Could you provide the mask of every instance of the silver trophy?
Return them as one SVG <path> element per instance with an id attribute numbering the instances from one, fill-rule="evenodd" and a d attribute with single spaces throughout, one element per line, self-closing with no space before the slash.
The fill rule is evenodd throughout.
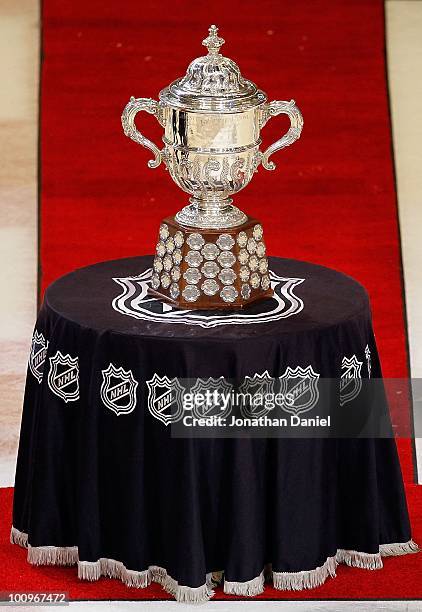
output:
<path id="1" fill-rule="evenodd" d="M 300 136 L 304 120 L 294 100 L 267 102 L 267 95 L 252 82 L 243 78 L 236 63 L 220 54 L 220 48 L 225 42 L 218 34 L 218 28 L 212 25 L 203 43 L 209 53 L 192 61 L 184 76 L 176 80 L 160 92 L 158 101 L 148 98 L 131 98 L 122 115 L 123 130 L 128 137 L 152 151 L 155 157 L 148 162 L 149 167 L 157 168 L 163 160 L 175 183 L 191 195 L 188 204 L 172 218 L 167 219 L 163 225 L 172 227 L 166 240 L 178 232 L 183 234 L 183 245 L 191 231 L 198 235 L 197 229 L 210 231 L 214 239 L 202 233 L 199 243 L 218 240 L 222 230 L 227 230 L 241 251 L 246 231 L 246 239 L 253 238 L 253 230 L 259 224 L 233 205 L 231 196 L 245 187 L 261 164 L 266 170 L 274 170 L 276 166 L 270 159 L 271 155 L 296 141 Z M 234 299 L 226 300 L 220 295 L 225 286 L 220 287 L 211 300 L 201 299 L 200 282 L 205 280 L 192 272 L 190 278 L 198 278 L 196 285 L 199 291 L 188 291 L 187 295 L 197 299 L 185 300 L 180 294 L 185 287 L 178 285 L 179 295 L 175 288 L 172 295 L 166 276 L 164 283 L 153 281 L 153 290 L 163 298 L 182 306 L 192 307 L 192 302 L 197 302 L 196 307 L 239 307 L 255 299 L 270 295 L 270 288 L 252 287 L 253 291 L 244 291 L 245 299 L 241 298 L 241 289 L 234 281 L 230 284 L 237 292 L 225 291 Z M 260 150 L 260 131 L 270 118 L 281 113 L 289 115 L 291 125 L 287 133 L 264 151 Z M 165 146 L 161 149 L 144 136 L 135 126 L 135 116 L 142 110 L 154 115 L 164 129 L 163 141 Z M 173 253 L 163 253 L 163 247 L 157 246 L 157 257 L 162 258 Z M 239 269 L 233 271 L 238 278 L 242 263 L 238 259 L 239 253 L 235 253 Z M 255 229 L 255 235 L 260 234 L 262 239 L 262 229 Z M 168 234 L 165 227 L 160 236 Z M 238 245 L 238 234 L 243 237 Z M 181 278 L 186 270 L 181 269 Z"/>

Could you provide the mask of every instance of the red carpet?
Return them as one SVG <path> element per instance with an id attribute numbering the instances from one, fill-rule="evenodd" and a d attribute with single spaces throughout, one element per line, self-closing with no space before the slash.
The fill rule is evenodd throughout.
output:
<path id="1" fill-rule="evenodd" d="M 210 23 L 217 23 L 226 42 L 223 52 L 236 60 L 245 76 L 257 82 L 274 100 L 295 98 L 306 120 L 302 140 L 277 156 L 278 170 L 270 174 L 261 169 L 247 189 L 236 198 L 237 205 L 262 219 L 270 254 L 303 259 L 333 267 L 352 275 L 367 287 L 372 301 L 375 330 L 386 377 L 408 376 L 400 256 L 384 56 L 384 21 L 382 0 L 298 0 L 284 4 L 277 0 L 188 3 L 177 0 L 163 4 L 148 0 L 120 3 L 91 0 L 44 0 L 41 129 L 41 249 L 42 289 L 64 272 L 96 261 L 153 252 L 159 219 L 178 210 L 187 199 L 162 169 L 147 169 L 148 153 L 123 136 L 119 116 L 130 95 L 156 98 L 161 87 L 184 73 L 189 62 L 202 53 L 201 41 Z M 422 554 L 385 560 L 385 570 L 375 573 L 340 567 L 337 579 L 318 589 L 297 595 L 267 590 L 262 597 L 333 598 L 421 597 L 422 585 L 415 579 L 422 566 Z M 7 572 L 9 587 L 66 589 L 76 598 L 135 598 L 166 597 L 159 587 L 153 586 L 144 591 L 129 590 L 115 581 L 102 580 L 94 585 L 77 582 L 75 569 L 30 568 L 25 562 L 25 552 L 5 544 L 6 532 L 2 536 L 0 572 Z M 416 540 L 421 540 L 422 488 L 408 487 Z M 409 440 L 398 441 L 405 481 L 413 482 L 411 448 Z M 274 119 L 264 129 L 264 145 L 273 141 L 287 128 L 283 119 Z M 158 142 L 162 130 L 151 116 L 138 117 L 144 133 Z M 2 493 L 2 510 L 9 512 L 10 493 Z M 409 425 L 408 409 L 393 417 Z"/>

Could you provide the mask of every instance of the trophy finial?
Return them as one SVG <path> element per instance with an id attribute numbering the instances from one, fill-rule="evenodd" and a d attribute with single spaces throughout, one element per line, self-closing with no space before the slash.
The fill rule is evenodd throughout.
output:
<path id="1" fill-rule="evenodd" d="M 224 39 L 218 36 L 218 27 L 212 24 L 209 29 L 209 33 L 208 37 L 203 40 L 202 44 L 207 47 L 209 55 L 217 55 L 219 52 L 221 46 L 225 43 Z"/>

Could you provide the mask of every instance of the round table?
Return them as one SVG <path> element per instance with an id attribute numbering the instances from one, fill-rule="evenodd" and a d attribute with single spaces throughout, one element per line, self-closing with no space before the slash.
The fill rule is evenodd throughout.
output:
<path id="1" fill-rule="evenodd" d="M 36 564 L 77 564 L 80 578 L 94 580 L 105 575 L 123 580 L 129 586 L 143 587 L 156 580 L 180 601 L 195 602 L 209 599 L 217 582 L 222 581 L 226 593 L 253 595 L 263 591 L 265 578 L 281 589 L 311 588 L 322 584 L 340 562 L 372 569 L 382 566 L 381 556 L 414 551 L 395 443 L 392 438 L 338 438 L 323 434 L 309 438 L 258 436 L 174 436 L 174 427 L 186 418 L 177 381 L 191 379 L 204 386 L 224 380 L 243 381 L 247 388 L 282 389 L 293 392 L 293 402 L 277 408 L 278 414 L 308 416 L 314 411 L 322 379 L 341 381 L 337 409 L 346 411 L 366 401 L 360 394 L 363 380 L 381 378 L 367 292 L 358 282 L 336 271 L 300 261 L 269 258 L 274 297 L 235 312 L 178 311 L 148 295 L 152 257 L 139 257 L 101 263 L 80 269 L 57 280 L 48 288 L 35 328 L 29 361 L 15 488 L 12 541 L 28 547 L 28 560 Z"/>

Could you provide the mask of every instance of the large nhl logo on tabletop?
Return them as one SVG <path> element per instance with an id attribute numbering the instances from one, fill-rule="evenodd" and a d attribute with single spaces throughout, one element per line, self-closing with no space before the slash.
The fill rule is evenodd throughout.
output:
<path id="1" fill-rule="evenodd" d="M 122 414 L 129 414 L 136 408 L 136 390 L 139 383 L 135 380 L 131 370 L 126 371 L 121 367 L 117 367 L 110 363 L 107 369 L 102 370 L 103 381 L 101 387 L 101 398 L 105 406 L 114 412 L 118 416 Z"/>
<path id="2" fill-rule="evenodd" d="M 183 412 L 183 399 L 184 389 L 176 378 L 171 379 L 166 376 L 160 377 L 155 373 L 152 379 L 146 382 L 149 391 L 148 398 L 148 409 L 152 416 L 160 421 L 165 425 L 176 422 L 181 419 Z"/>
<path id="3" fill-rule="evenodd" d="M 141 320 L 162 323 L 197 325 L 206 328 L 210 328 L 225 325 L 259 324 L 284 319 L 295 315 L 303 310 L 304 304 L 301 298 L 295 295 L 294 291 L 297 286 L 304 282 L 304 278 L 292 278 L 279 276 L 270 270 L 269 275 L 273 292 L 273 296 L 257 306 L 252 305 L 237 311 L 207 311 L 180 309 L 155 298 L 148 294 L 152 276 L 152 270 L 148 269 L 137 276 L 121 277 L 112 279 L 124 289 L 112 302 L 113 309 L 121 314 Z"/>
<path id="4" fill-rule="evenodd" d="M 355 399 L 359 394 L 362 388 L 362 384 L 361 371 L 363 363 L 357 359 L 355 353 L 351 358 L 343 357 L 342 364 L 342 372 L 340 382 L 340 404 L 341 406 Z"/>
<path id="5" fill-rule="evenodd" d="M 212 416 L 218 416 L 222 418 L 228 418 L 232 408 L 230 398 L 234 386 L 222 377 L 204 379 L 198 378 L 195 383 L 190 389 L 190 393 L 197 397 L 207 394 L 214 394 L 214 401 L 198 405 L 194 401 L 192 409 L 193 413 L 196 418 L 206 418 Z M 223 397 L 228 398 L 223 405 L 222 401 Z"/>
<path id="6" fill-rule="evenodd" d="M 295 368 L 287 367 L 285 373 L 279 377 L 280 383 L 280 392 L 284 397 L 282 408 L 284 411 L 296 415 L 309 411 L 316 405 L 319 399 L 319 394 L 318 383 L 320 374 L 315 372 L 311 365 L 304 368 L 298 366 Z"/>
<path id="7" fill-rule="evenodd" d="M 244 382 L 240 385 L 239 390 L 240 394 L 244 394 L 245 400 L 241 402 L 240 411 L 245 418 L 258 418 L 267 414 L 270 410 L 265 403 L 265 396 L 269 396 L 273 394 L 274 390 L 274 379 L 269 374 L 267 370 L 261 374 L 255 373 L 253 377 L 245 376 Z M 249 401 L 246 396 L 251 396 Z"/>
<path id="8" fill-rule="evenodd" d="M 32 341 L 28 365 L 31 372 L 38 382 L 39 384 L 42 381 L 44 368 L 48 345 L 48 341 L 44 338 L 43 334 L 35 330 Z"/>
<path id="9" fill-rule="evenodd" d="M 58 350 L 54 356 L 49 358 L 50 366 L 48 377 L 48 385 L 53 393 L 66 402 L 79 400 L 79 372 L 78 357 L 73 358 L 68 354 L 64 355 Z"/>

